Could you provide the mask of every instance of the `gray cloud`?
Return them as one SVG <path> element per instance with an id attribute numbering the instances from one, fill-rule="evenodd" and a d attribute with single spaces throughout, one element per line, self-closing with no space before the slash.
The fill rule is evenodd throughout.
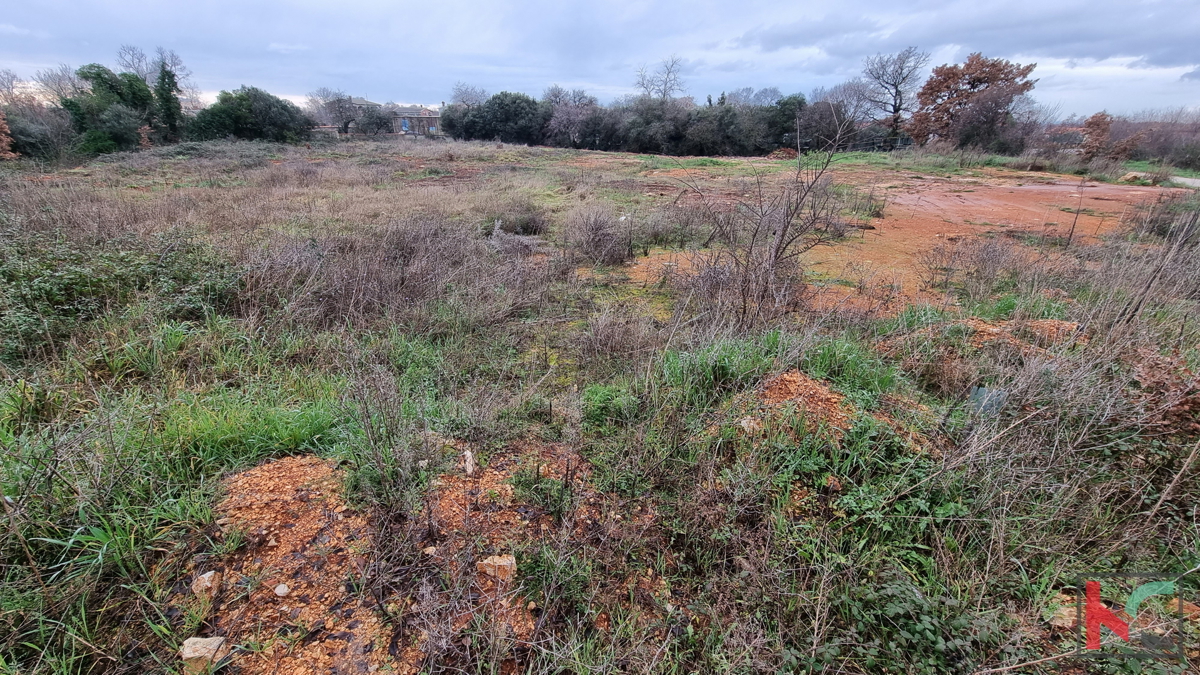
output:
<path id="1" fill-rule="evenodd" d="M 7 35 L 28 35 L 32 33 L 32 31 L 14 26 L 13 24 L 0 24 L 0 34 Z"/>
<path id="2" fill-rule="evenodd" d="M 776 51 L 781 49 L 811 46 L 824 46 L 851 36 L 867 41 L 883 27 L 881 23 L 866 16 L 856 16 L 840 13 L 831 16 L 827 15 L 815 18 L 807 18 L 785 24 L 776 24 L 757 27 L 734 40 L 735 45 L 742 47 L 754 47 L 767 51 Z"/>
<path id="3" fill-rule="evenodd" d="M 378 99 L 433 103 L 446 99 L 455 80 L 468 81 L 493 91 L 508 89 L 537 95 L 553 82 L 613 97 L 632 90 L 633 70 L 674 53 L 686 59 L 688 92 L 698 97 L 744 86 L 775 86 L 786 92 L 808 91 L 857 74 L 864 56 L 915 45 L 934 53 L 936 63 L 961 59 L 972 51 L 1039 64 L 1036 95 L 1051 96 L 1069 112 L 1130 106 L 1200 105 L 1200 4 L 1192 0 L 1009 0 L 1003 3 L 972 0 L 862 0 L 840 6 L 814 1 L 749 0 L 732 5 L 724 0 L 611 0 L 601 3 L 572 0 L 441 0 L 413 11 L 382 0 L 360 0 L 352 12 L 310 0 L 287 3 L 248 3 L 231 0 L 164 4 L 141 0 L 44 0 L 10 7 L 0 26 L 0 67 L 10 67 L 29 77 L 35 69 L 62 63 L 114 62 L 116 49 L 123 43 L 174 48 L 191 67 L 201 88 L 210 91 L 252 84 L 282 95 L 299 95 L 325 85 Z"/>
<path id="4" fill-rule="evenodd" d="M 270 51 L 282 54 L 292 54 L 298 52 L 306 51 L 310 49 L 309 45 L 298 44 L 290 44 L 273 42 L 268 45 L 267 49 Z"/>

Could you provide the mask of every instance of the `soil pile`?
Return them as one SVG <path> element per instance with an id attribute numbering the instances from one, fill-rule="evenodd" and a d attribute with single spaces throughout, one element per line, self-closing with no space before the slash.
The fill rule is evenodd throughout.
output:
<path id="1" fill-rule="evenodd" d="M 228 495 L 218 507 L 224 538 L 245 536 L 244 547 L 205 569 L 196 569 L 197 575 L 216 570 L 223 580 L 210 602 L 199 596 L 190 599 L 212 609 L 206 634 L 224 637 L 241 648 L 232 660 L 240 674 L 368 673 L 376 671 L 387 657 L 386 644 L 390 632 L 355 587 L 366 561 L 362 554 L 368 544 L 366 518 L 349 507 L 340 497 L 341 475 L 328 461 L 309 456 L 279 459 L 230 477 L 225 483 Z"/>
<path id="2" fill-rule="evenodd" d="M 796 370 L 786 372 L 772 379 L 765 384 L 762 396 L 763 402 L 771 406 L 778 406 L 793 403 L 809 417 L 834 429 L 844 430 L 849 428 L 850 416 L 843 404 L 844 396 L 829 389 L 825 384 Z"/>

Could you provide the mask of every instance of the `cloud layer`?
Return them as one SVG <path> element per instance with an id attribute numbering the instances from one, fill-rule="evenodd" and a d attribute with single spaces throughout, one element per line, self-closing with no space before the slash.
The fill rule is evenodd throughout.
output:
<path id="1" fill-rule="evenodd" d="M 437 103 L 447 98 L 454 81 L 463 80 L 494 91 L 509 89 L 537 95 L 550 83 L 586 88 L 604 99 L 630 92 L 634 69 L 675 53 L 686 59 L 688 92 L 698 97 L 744 86 L 774 86 L 786 92 L 806 92 L 857 74 L 863 57 L 915 45 L 934 53 L 934 64 L 960 60 L 972 51 L 1038 64 L 1035 96 L 1068 112 L 1128 111 L 1152 107 L 1200 105 L 1200 7 L 1194 0 L 1011 0 L 1004 3 L 860 0 L 851 6 L 825 2 L 614 1 L 606 3 L 538 0 L 502 3 L 479 0 L 452 0 L 416 6 L 370 0 L 344 5 L 308 1 L 247 3 L 226 0 L 186 3 L 45 0 L 11 8 L 0 27 L 0 65 L 29 77 L 36 69 L 62 63 L 112 62 L 120 44 L 175 48 L 191 67 L 202 90 L 214 91 L 251 83 L 282 95 L 298 96 L 323 85 L 380 100 Z"/>

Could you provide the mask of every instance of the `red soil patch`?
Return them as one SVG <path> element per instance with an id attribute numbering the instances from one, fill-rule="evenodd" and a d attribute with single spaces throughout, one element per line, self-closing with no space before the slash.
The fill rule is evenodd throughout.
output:
<path id="1" fill-rule="evenodd" d="M 850 261 L 866 262 L 895 273 L 905 294 L 913 294 L 921 285 L 915 262 L 917 254 L 953 237 L 1005 234 L 1066 237 L 1079 205 L 1079 181 L 1043 173 L 990 171 L 980 178 L 943 178 L 923 176 L 911 171 L 838 169 L 834 180 L 854 185 L 887 200 L 883 217 L 870 220 L 873 227 L 834 246 L 815 249 L 806 256 L 816 268 L 834 276 Z M 1115 230 L 1135 205 L 1156 198 L 1163 189 L 1088 182 L 1083 189 L 1082 211 L 1076 226 L 1076 240 L 1088 241 Z"/>
<path id="2" fill-rule="evenodd" d="M 837 430 L 849 429 L 850 418 L 843 406 L 844 396 L 831 390 L 824 384 L 798 371 L 788 371 L 765 383 L 761 398 L 766 405 L 777 406 L 792 402 L 808 416 Z"/>
<path id="3" fill-rule="evenodd" d="M 583 154 L 578 157 L 562 162 L 566 165 L 585 168 L 606 169 L 613 169 L 643 166 L 643 161 L 638 159 L 636 155 L 629 153 L 597 152 Z"/>
<path id="4" fill-rule="evenodd" d="M 944 178 L 895 169 L 850 168 L 838 168 L 834 173 L 835 181 L 851 184 L 886 201 L 883 217 L 871 219 L 866 228 L 831 246 L 819 247 L 805 254 L 805 263 L 832 278 L 847 277 L 847 270 L 856 266 L 875 278 L 867 292 L 839 287 L 820 289 L 814 296 L 816 309 L 838 307 L 887 312 L 911 302 L 941 303 L 943 295 L 922 290 L 917 255 L 943 242 L 976 236 L 1065 237 L 1071 228 L 1077 207 L 1081 210 L 1075 229 L 1075 240 L 1086 242 L 1116 230 L 1137 205 L 1155 198 L 1168 189 L 1088 182 L 1083 187 L 1081 204 L 1079 181 L 1053 174 L 986 169 L 973 177 Z M 738 179 L 714 177 L 702 168 L 691 170 L 675 168 L 642 172 L 642 180 L 620 180 L 652 197 L 664 197 L 690 204 L 699 202 L 701 196 L 666 178 L 695 180 L 712 208 L 727 209 L 751 197 Z M 658 283 L 664 271 L 657 260 L 635 261 L 630 277 L 641 283 Z M 579 157 L 576 163 L 618 170 L 641 161 L 619 155 Z M 768 174 L 767 184 L 790 179 L 788 174 Z M 859 281 L 860 273 L 849 274 L 850 281 Z"/>
<path id="5" fill-rule="evenodd" d="M 461 167 L 451 170 L 450 174 L 420 178 L 417 182 L 421 186 L 438 185 L 453 185 L 466 183 L 470 182 L 481 173 L 481 168 L 473 167 L 459 166 Z M 417 170 L 425 168 L 422 164 Z"/>
<path id="6" fill-rule="evenodd" d="M 1087 343 L 1088 337 L 1080 332 L 1080 324 L 1076 322 L 1048 319 L 1043 320 L 1031 320 L 1019 322 L 1010 322 L 1014 329 L 1026 331 L 1031 334 L 1040 345 L 1047 346 L 1062 344 L 1073 340 L 1078 343 Z"/>
<path id="7" fill-rule="evenodd" d="M 682 168 L 674 168 L 670 169 L 658 169 L 645 171 L 640 174 L 647 177 L 666 178 L 694 179 L 704 176 L 704 172 L 699 172 L 694 169 Z"/>
<path id="8" fill-rule="evenodd" d="M 246 534 L 245 547 L 209 568 L 195 570 L 198 574 L 215 568 L 224 580 L 213 602 L 215 612 L 209 621 L 208 636 L 225 636 L 239 646 L 259 645 L 258 651 L 245 651 L 233 657 L 237 672 L 251 675 L 281 673 L 363 673 L 376 670 L 387 658 L 386 642 L 390 632 L 372 609 L 346 584 L 364 571 L 367 524 L 365 517 L 348 507 L 339 494 L 342 475 L 326 461 L 309 456 L 283 458 L 233 476 L 225 482 L 228 496 L 217 508 L 222 517 L 218 522 L 228 537 L 234 528 Z"/>
<path id="9" fill-rule="evenodd" d="M 1065 344 L 1072 341 L 1083 343 L 1087 341 L 1087 336 L 1080 334 L 1080 324 L 1074 322 L 1055 320 L 1003 321 L 992 323 L 976 318 L 968 318 L 955 323 L 971 328 L 973 333 L 970 339 L 971 345 L 978 349 L 991 344 L 1002 343 L 1024 352 L 1045 353 L 1043 348 Z M 1022 338 L 1027 335 L 1038 344 L 1031 344 Z"/>
<path id="10" fill-rule="evenodd" d="M 651 251 L 649 256 L 638 257 L 624 269 L 630 281 L 645 286 L 668 282 L 678 273 L 691 271 L 695 264 L 694 256 L 685 252 L 665 250 Z"/>

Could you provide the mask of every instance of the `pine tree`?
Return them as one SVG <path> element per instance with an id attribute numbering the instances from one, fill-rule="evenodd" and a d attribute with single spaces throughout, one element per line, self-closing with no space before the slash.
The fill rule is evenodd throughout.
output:
<path id="1" fill-rule="evenodd" d="M 157 81 L 154 88 L 154 94 L 157 110 L 158 122 L 162 129 L 165 140 L 170 141 L 177 141 L 180 136 L 180 130 L 183 120 L 182 106 L 177 94 L 181 92 L 175 73 L 161 62 Z"/>
<path id="2" fill-rule="evenodd" d="M 11 151 L 12 143 L 11 133 L 6 120 L 5 114 L 0 110 L 0 160 L 11 159 L 17 158 L 19 154 Z"/>

